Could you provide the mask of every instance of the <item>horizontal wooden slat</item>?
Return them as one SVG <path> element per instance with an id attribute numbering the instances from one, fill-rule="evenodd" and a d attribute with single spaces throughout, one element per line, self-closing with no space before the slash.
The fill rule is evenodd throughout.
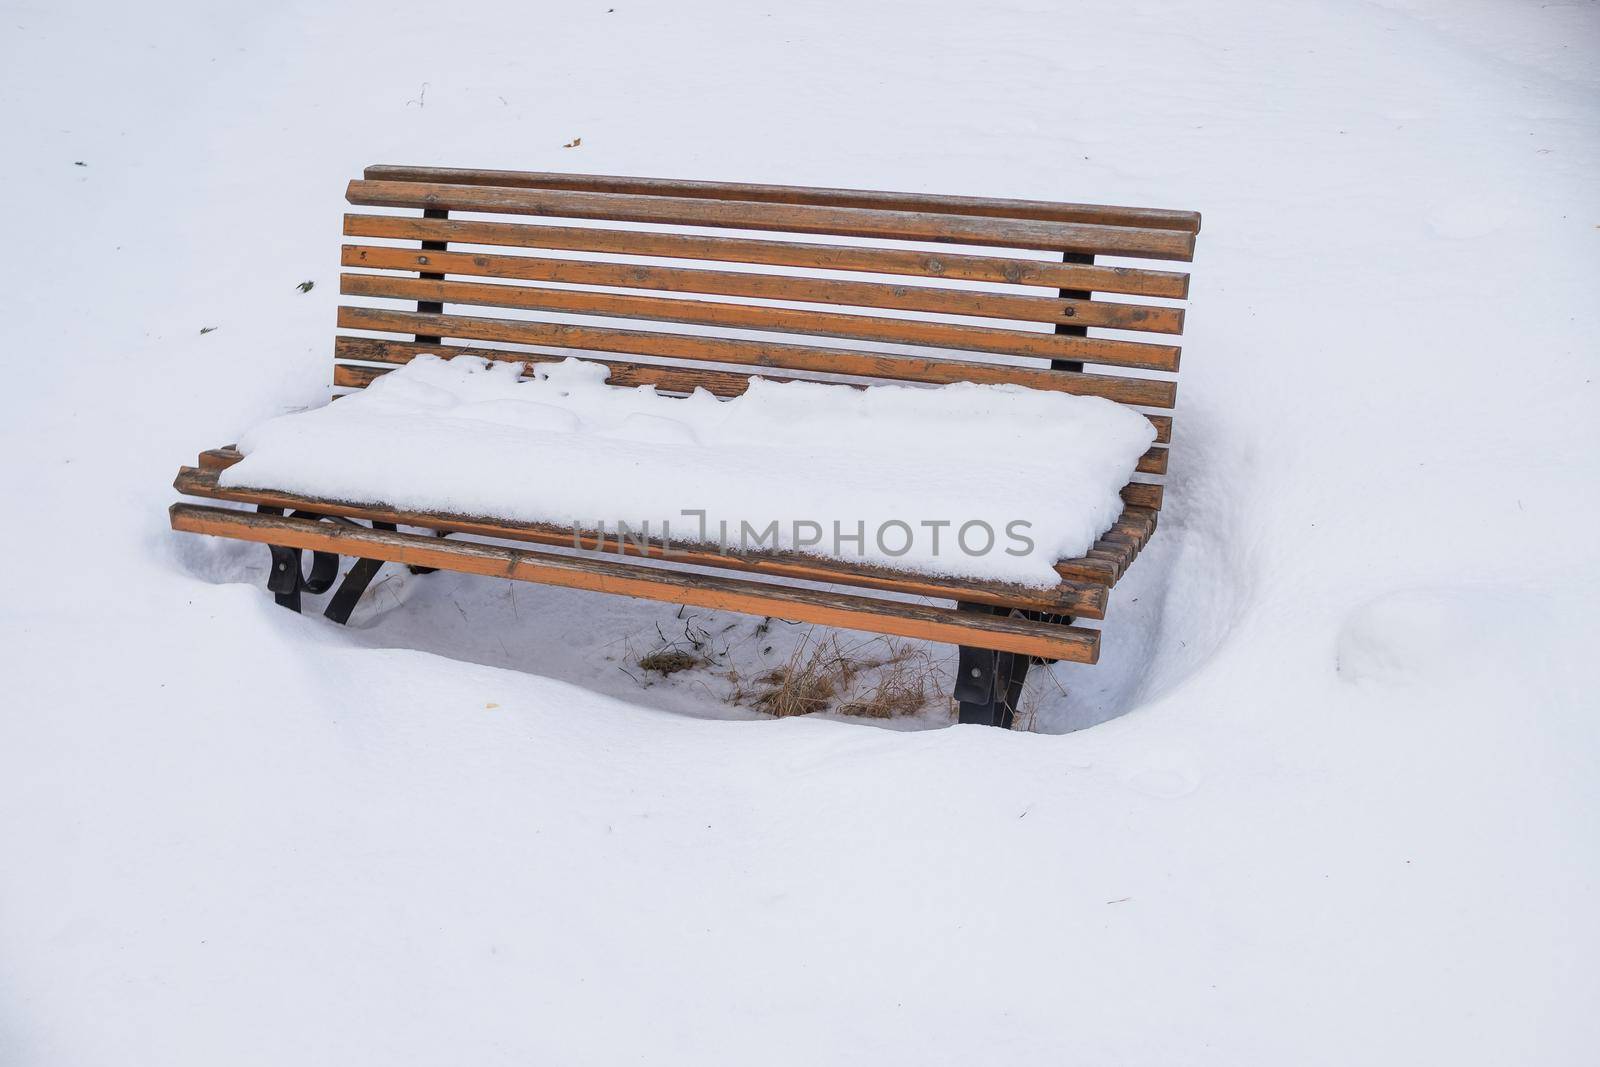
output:
<path id="1" fill-rule="evenodd" d="M 601 592 L 927 640 L 1090 663 L 1098 659 L 1099 631 L 826 591 L 774 585 L 717 576 L 682 572 L 590 557 L 576 557 L 460 540 L 449 540 L 190 504 L 174 504 L 169 511 L 173 530 L 222 536 L 248 541 Z"/>
<path id="2" fill-rule="evenodd" d="M 1127 504 L 1119 518 L 1084 558 L 1058 561 L 1054 566 L 1066 584 L 1112 585 L 1154 532 L 1159 514 L 1160 486 L 1132 482 L 1122 493 Z M 465 521 L 458 517 L 423 516 L 416 513 L 396 519 L 393 512 L 374 512 L 369 509 L 358 516 L 419 526 L 444 525 Z M 199 470 L 211 475 L 243 458 L 235 449 L 227 448 L 204 451 L 198 458 Z M 363 387 L 384 371 L 371 368 L 338 367 L 343 386 Z M 268 499 L 255 490 L 249 495 L 223 497 L 251 502 L 299 506 L 307 499 Z M 1070 591 L 1063 595 L 1080 598 L 1075 609 L 1066 613 L 1101 619 L 1092 601 L 1083 601 L 1081 593 Z M 496 532 L 483 528 L 475 530 L 494 536 L 518 537 L 516 532 Z M 356 515 L 352 505 L 338 505 L 344 514 Z M 179 491 L 190 492 L 180 473 Z M 571 541 L 545 539 L 543 543 L 564 544 Z M 570 539 L 571 531 L 562 531 L 558 537 Z M 1006 602 L 978 597 L 983 602 Z M 328 501 L 312 501 L 327 507 Z M 221 495 L 203 492 L 191 495 Z M 508 527 L 513 530 L 527 527 Z"/>
<path id="3" fill-rule="evenodd" d="M 333 389 L 365 389 L 391 370 L 388 366 L 361 366 L 354 363 L 333 363 Z M 620 382 L 617 375 L 605 380 L 609 387 L 655 386 L 661 389 L 663 381 L 673 381 L 664 373 L 653 381 L 649 373 L 629 374 Z M 676 369 L 663 366 L 655 367 L 638 362 L 639 371 L 671 371 Z M 561 357 L 541 357 L 538 362 L 557 362 Z M 421 346 L 432 352 L 436 352 L 441 346 Z M 471 349 L 469 355 L 482 355 L 482 350 Z M 749 376 L 738 374 L 744 382 L 749 387 Z M 794 379 L 773 379 L 773 381 L 794 381 Z M 686 390 L 674 390 L 674 392 L 686 392 Z"/>
<path id="4" fill-rule="evenodd" d="M 586 360 L 603 364 L 609 371 L 608 384 L 624 387 L 652 386 L 664 392 L 689 393 L 700 387 L 722 398 L 742 395 L 748 388 L 750 374 L 674 364 L 633 363 L 584 355 Z M 335 359 L 403 365 L 424 352 L 449 358 L 457 355 L 471 355 L 502 362 L 542 363 L 563 361 L 568 355 L 511 350 L 473 345 L 449 345 L 341 335 L 335 338 Z M 1169 442 L 1172 423 L 1171 416 L 1143 413 L 1156 429 L 1158 444 Z M 797 380 L 788 376 L 763 372 L 759 376 L 772 381 Z M 1140 470 L 1145 473 L 1164 473 L 1165 461 L 1152 459 L 1151 463 L 1161 462 L 1161 469 Z M 856 388 L 866 388 L 863 384 L 847 383 Z M 1059 375 L 1064 372 L 1049 371 L 1044 373 Z"/>
<path id="5" fill-rule="evenodd" d="M 1143 531 L 1119 525 L 1114 525 L 1102 534 L 1101 540 L 1114 544 L 1125 545 L 1135 549 L 1142 546 L 1144 538 Z"/>
<path id="6" fill-rule="evenodd" d="M 1163 487 L 1159 484 L 1135 482 L 1125 486 L 1121 492 L 1122 497 L 1125 503 L 1138 507 L 1159 510 L 1162 505 L 1163 493 Z"/>
<path id="7" fill-rule="evenodd" d="M 1085 560 L 1104 564 L 1112 568 L 1114 576 L 1114 581 L 1120 580 L 1125 570 L 1124 560 L 1118 555 L 1096 548 L 1089 551 L 1085 556 Z"/>
<path id="8" fill-rule="evenodd" d="M 338 310 L 338 327 L 683 359 L 936 384 L 964 381 L 986 384 L 1008 383 L 1081 395 L 1096 395 L 1129 405 L 1171 408 L 1177 389 L 1173 381 L 1068 372 L 1034 368 L 748 340 L 471 316 L 443 315 L 344 306 Z"/>
<path id="9" fill-rule="evenodd" d="M 398 207 L 701 226 L 712 228 L 808 233 L 1175 260 L 1191 260 L 1195 234 L 1174 230 L 918 212 L 654 196 L 459 185 L 356 180 L 347 188 L 347 201 L 353 205 Z"/>
<path id="10" fill-rule="evenodd" d="M 1155 529 L 1158 512 L 1149 507 L 1129 503 L 1113 525 L 1082 558 L 1058 561 L 1054 567 L 1064 580 L 1114 586 L 1127 570 Z M 1146 494 L 1139 499 L 1150 499 Z"/>
<path id="11" fill-rule="evenodd" d="M 173 486 L 185 494 L 284 507 L 313 506 L 353 517 L 435 529 L 456 529 L 492 536 L 563 545 L 572 544 L 573 533 L 569 530 L 546 533 L 553 528 L 501 524 L 459 516 L 387 510 L 343 502 L 334 502 L 258 489 L 225 489 L 216 484 L 215 473 L 243 459 L 235 447 L 229 446 L 200 453 L 196 469 L 183 468 Z M 1103 618 L 1105 604 L 1094 588 L 1111 585 L 1119 574 L 1093 560 L 1060 560 L 1054 565 L 1064 584 L 1058 590 L 1015 592 L 1013 586 L 998 587 L 1003 595 L 995 596 L 982 593 L 983 584 L 961 586 L 974 592 L 972 598 L 983 602 L 1027 606 L 1020 602 L 1030 595 L 1063 597 L 1057 608 L 1063 612 L 1094 619 Z M 873 584 L 843 580 L 837 573 L 840 565 L 804 556 L 803 560 L 814 574 L 818 568 L 828 568 L 831 576 L 810 579 L 843 584 Z M 926 576 L 909 576 L 900 572 L 883 571 L 899 580 L 927 582 Z M 940 596 L 951 592 L 951 585 L 935 583 L 942 592 L 923 591 L 919 595 Z M 1135 512 L 1154 514 L 1147 509 L 1124 507 L 1124 517 Z M 711 563 L 707 560 L 684 559 L 679 562 Z M 735 557 L 735 562 L 715 565 L 742 566 Z M 808 577 L 796 571 L 785 576 Z M 874 568 L 856 568 L 869 573 Z"/>
<path id="12" fill-rule="evenodd" d="M 173 487 L 186 495 L 321 513 L 408 526 L 558 546 L 622 552 L 676 564 L 719 567 L 772 577 L 870 588 L 878 591 L 1048 611 L 1093 619 L 1103 619 L 1107 599 L 1104 585 L 1068 582 L 1042 589 L 992 582 L 935 578 L 862 563 L 832 560 L 790 552 L 770 552 L 742 556 L 680 544 L 668 546 L 659 541 L 618 541 L 548 524 L 519 524 L 483 518 L 400 510 L 266 490 L 219 486 L 217 472 L 240 461 L 243 455 L 230 448 L 209 450 L 200 456 L 199 467 L 181 469 Z"/>
<path id="13" fill-rule="evenodd" d="M 1036 286 L 1058 290 L 1098 292 L 1179 299 L 1188 297 L 1189 275 L 1177 272 L 956 253 L 655 232 L 605 228 L 463 220 L 437 220 L 388 215 L 345 214 L 344 233 L 350 237 L 383 238 L 444 243 L 581 251 L 675 259 L 732 262 Z"/>
<path id="14" fill-rule="evenodd" d="M 1113 529 L 1127 530 L 1147 539 L 1157 526 L 1159 512 L 1147 508 L 1127 507 L 1115 524 Z"/>
<path id="15" fill-rule="evenodd" d="M 856 315 L 684 299 L 499 284 L 441 281 L 423 278 L 342 273 L 340 292 L 345 295 L 554 312 L 598 317 L 631 319 L 911 345 L 1045 359 L 1066 359 L 1170 373 L 1178 369 L 1179 349 L 1174 346 L 876 316 Z"/>
<path id="16" fill-rule="evenodd" d="M 602 262 L 356 245 L 342 247 L 342 266 L 468 276 L 716 295 L 863 307 L 1177 334 L 1182 332 L 1183 309 L 1123 303 L 990 293 L 958 289 Z"/>
<path id="17" fill-rule="evenodd" d="M 1201 220 L 1196 212 L 1027 200 L 744 183 L 496 170 L 376 165 L 366 168 L 364 178 L 376 181 L 397 181 L 670 196 L 912 211 L 1172 229 L 1197 234 Z"/>
<path id="18" fill-rule="evenodd" d="M 1116 567 L 1103 561 L 1085 557 L 1074 560 L 1058 562 L 1055 569 L 1064 579 L 1113 587 L 1120 575 Z"/>
<path id="19" fill-rule="evenodd" d="M 1096 542 L 1090 554 L 1108 558 L 1114 561 L 1118 571 L 1119 579 L 1125 573 L 1127 566 L 1132 562 L 1132 552 L 1123 546 L 1103 539 Z"/>
<path id="20" fill-rule="evenodd" d="M 700 387 L 720 397 L 740 396 L 748 389 L 750 374 L 674 364 L 634 363 L 584 355 L 585 360 L 602 364 L 609 369 L 608 384 L 621 387 L 651 386 L 668 393 L 690 393 Z M 473 346 L 453 346 L 427 343 L 390 341 L 376 338 L 337 336 L 335 342 L 335 358 L 400 365 L 410 362 L 418 354 L 429 353 L 447 357 L 471 355 L 502 362 L 519 362 L 527 364 L 554 363 L 567 359 L 568 355 L 519 351 Z M 761 374 L 772 381 L 791 381 L 793 377 L 777 374 Z"/>

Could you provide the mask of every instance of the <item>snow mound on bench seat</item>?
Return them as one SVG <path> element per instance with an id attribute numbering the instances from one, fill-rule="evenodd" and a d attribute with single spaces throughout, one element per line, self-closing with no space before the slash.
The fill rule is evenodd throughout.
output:
<path id="1" fill-rule="evenodd" d="M 574 359 L 535 366 L 533 379 L 521 379 L 522 364 L 423 355 L 355 394 L 319 409 L 275 418 L 255 427 L 239 441 L 245 459 L 221 473 L 221 483 L 414 510 L 616 530 L 619 523 L 679 542 L 706 541 L 750 549 L 778 547 L 933 574 L 1054 585 L 1053 561 L 1081 555 L 1114 522 L 1122 507 L 1119 492 L 1155 435 L 1147 418 L 1107 400 L 1002 385 L 878 386 L 863 390 L 843 385 L 754 379 L 745 394 L 725 401 L 702 389 L 686 398 L 606 385 L 606 366 Z"/>

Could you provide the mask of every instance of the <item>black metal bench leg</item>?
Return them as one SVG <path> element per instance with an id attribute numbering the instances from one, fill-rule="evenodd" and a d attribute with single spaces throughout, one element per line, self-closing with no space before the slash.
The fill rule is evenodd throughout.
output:
<path id="1" fill-rule="evenodd" d="M 960 646 L 954 696 L 959 703 L 959 722 L 966 724 L 992 725 L 1007 729 L 1011 727 L 1030 663 L 1030 656 L 967 646 Z M 990 614 L 1009 614 L 1007 609 L 963 602 L 958 604 L 958 610 Z"/>
<path id="2" fill-rule="evenodd" d="M 354 609 L 382 565 L 382 561 L 361 558 L 351 567 L 338 589 L 325 608 L 324 617 L 340 625 L 346 625 Z"/>
<path id="3" fill-rule="evenodd" d="M 338 624 L 346 625 L 357 604 L 382 566 L 384 561 L 365 558 L 360 558 L 350 569 L 324 611 L 325 617 Z M 397 528 L 392 523 L 374 522 L 372 528 L 393 531 Z"/>
<path id="4" fill-rule="evenodd" d="M 267 585 L 278 605 L 299 613 L 302 607 L 302 592 L 320 594 L 330 589 L 338 575 L 339 556 L 333 553 L 314 551 L 311 572 L 307 576 L 302 569 L 302 549 L 268 545 L 271 561 Z M 282 515 L 285 509 L 263 505 L 256 508 L 259 513 Z M 291 516 L 321 519 L 326 516 L 296 510 Z"/>
<path id="5" fill-rule="evenodd" d="M 1033 658 L 1023 654 L 1012 654 L 1011 667 L 1005 693 L 1004 711 L 999 724 L 1006 729 L 1012 728 L 1015 713 L 1020 707 L 1021 696 L 1027 674 Z"/>
<path id="6" fill-rule="evenodd" d="M 267 586 L 274 594 L 276 603 L 298 613 L 302 607 L 302 592 L 321 594 L 331 588 L 338 577 L 340 557 L 336 554 L 318 551 L 314 553 L 310 576 L 302 574 L 302 549 L 270 545 L 271 563 Z M 382 565 L 382 561 L 362 558 L 354 564 L 325 608 L 324 616 L 341 625 L 346 624 L 355 607 Z M 328 516 L 306 511 L 294 511 L 292 517 L 317 519 L 356 525 L 352 520 L 339 516 Z M 261 513 L 282 515 L 285 509 L 263 505 L 256 509 Z M 373 521 L 373 528 L 393 532 L 397 527 L 392 523 Z"/>
<path id="7" fill-rule="evenodd" d="M 301 550 L 269 545 L 271 557 L 271 568 L 266 586 L 274 595 L 276 604 L 297 613 L 301 611 L 301 589 L 303 580 L 301 566 Z"/>

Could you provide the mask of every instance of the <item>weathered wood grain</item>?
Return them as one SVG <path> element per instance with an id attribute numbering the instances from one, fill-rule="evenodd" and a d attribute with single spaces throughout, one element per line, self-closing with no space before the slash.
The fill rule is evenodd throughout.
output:
<path id="1" fill-rule="evenodd" d="M 1163 488 L 1160 484 L 1135 482 L 1125 486 L 1121 492 L 1122 498 L 1127 504 L 1137 507 L 1159 510 L 1162 504 L 1163 496 Z"/>
<path id="2" fill-rule="evenodd" d="M 468 220 L 434 221 L 394 215 L 345 214 L 343 233 L 352 237 L 448 242 L 456 244 L 580 251 L 674 259 L 743 263 L 1034 286 L 1057 290 L 1080 290 L 1183 300 L 1188 297 L 1189 277 L 1186 273 L 1118 266 L 1090 265 L 964 253 L 683 234 L 622 229 Z"/>
<path id="3" fill-rule="evenodd" d="M 350 204 L 421 209 L 425 218 L 349 213 L 343 227 L 350 237 L 422 242 L 422 248 L 347 244 L 341 255 L 344 266 L 419 275 L 345 274 L 340 289 L 349 295 L 415 301 L 416 311 L 341 307 L 340 328 L 412 335 L 415 340 L 338 336 L 335 385 L 360 388 L 424 351 L 532 363 L 565 359 L 567 350 L 598 354 L 613 384 L 738 396 L 753 376 L 834 375 L 871 381 L 1003 383 L 1096 396 L 1137 407 L 1172 408 L 1177 386 L 1170 378 L 1080 372 L 1084 362 L 1164 374 L 1178 370 L 1178 347 L 1088 335 L 1089 327 L 1171 334 L 1182 332 L 1182 308 L 1093 298 L 1097 292 L 1182 300 L 1188 293 L 1187 273 L 1093 263 L 1093 255 L 1188 261 L 1201 220 L 1192 212 L 989 198 L 623 177 L 434 168 L 374 167 L 346 190 Z M 1136 481 L 1123 488 L 1124 512 L 1081 558 L 1056 563 L 1062 583 L 1051 590 L 946 579 L 794 553 L 720 554 L 713 549 L 628 540 L 621 548 L 650 565 L 325 524 L 191 505 L 173 507 L 174 528 L 463 571 L 1085 662 L 1098 655 L 1098 632 L 918 605 L 882 596 L 948 599 L 1102 619 L 1108 594 L 1155 533 L 1163 487 Z M 385 508 L 217 485 L 217 473 L 240 459 L 237 449 L 209 449 L 178 476 L 179 492 L 211 499 L 331 512 L 353 518 L 552 546 L 573 546 L 573 530 Z M 443 313 L 446 303 L 937 348 L 926 357 L 820 345 Z M 879 275 L 869 280 L 477 252 L 461 246 L 522 248 Z M 889 248 L 792 238 L 563 225 L 562 219 L 923 242 L 923 248 Z M 1149 413 L 1158 441 L 1137 463 L 1141 476 L 1167 473 L 1173 419 Z M 899 283 L 884 277 L 1038 286 L 1055 295 Z M 910 318 L 907 314 L 1049 324 L 1056 333 Z M 941 248 L 933 244 L 1052 252 L 1064 262 Z M 880 314 L 735 303 L 724 298 L 882 310 Z M 552 219 L 533 223 L 447 217 L 452 210 Z M 877 597 L 818 590 L 814 584 L 854 586 Z M 980 353 L 1020 363 L 949 357 L 948 351 Z M 560 352 L 517 352 L 493 344 L 536 346 Z M 743 578 L 703 573 L 710 568 L 739 572 Z"/>
<path id="4" fill-rule="evenodd" d="M 409 334 L 428 333 L 444 337 L 659 357 L 901 381 L 916 381 L 943 384 L 960 381 L 994 384 L 1010 383 L 1046 390 L 1098 396 L 1134 406 L 1172 408 L 1176 397 L 1176 383 L 1170 380 L 1109 375 L 1059 373 L 1046 368 L 851 350 L 744 339 L 460 315 L 419 315 L 413 312 L 345 306 L 338 309 L 338 327 Z"/>
<path id="5" fill-rule="evenodd" d="M 462 540 L 452 540 L 182 503 L 170 508 L 170 522 L 174 530 L 537 583 L 913 638 L 1088 663 L 1098 660 L 1099 631 L 834 592 L 677 571 L 585 556 L 568 556 Z"/>
<path id="6" fill-rule="evenodd" d="M 342 273 L 340 293 L 346 295 L 555 312 L 609 318 L 643 319 L 652 321 L 870 341 L 1042 359 L 1071 359 L 1128 368 L 1174 373 L 1178 368 L 1180 351 L 1177 346 L 945 323 L 914 319 L 836 313 L 696 300 L 526 286 L 444 281 L 383 275 Z"/>
<path id="7" fill-rule="evenodd" d="M 531 540 L 547 544 L 572 544 L 574 531 L 561 527 L 506 523 L 456 515 L 399 511 L 352 503 L 314 499 L 266 489 L 226 489 L 216 484 L 215 473 L 239 461 L 243 456 L 230 445 L 200 453 L 196 468 L 182 468 L 174 487 L 187 494 L 286 507 L 324 509 L 331 513 L 414 526 L 464 530 L 490 536 Z M 922 584 L 924 589 L 941 588 L 945 593 L 922 591 L 919 595 L 939 596 L 960 591 L 963 595 L 947 597 L 1021 607 L 1039 606 L 1033 603 L 1022 603 L 1013 597 L 1063 597 L 1058 611 L 1090 618 L 1103 618 L 1104 603 L 1093 587 L 1110 587 L 1121 576 L 1122 566 L 1108 569 L 1092 557 L 1056 561 L 1055 568 L 1064 585 L 1058 590 L 1030 590 L 1001 583 L 966 582 L 961 584 L 868 565 L 863 569 L 890 580 Z M 1111 529 L 1126 534 L 1121 541 L 1132 546 L 1135 556 L 1155 530 L 1158 511 L 1128 504 Z M 857 568 L 852 564 L 796 554 L 765 553 L 758 560 L 797 563 L 811 573 L 791 576 L 851 585 L 836 575 Z M 1121 554 L 1098 542 L 1091 550 L 1120 558 Z M 707 562 L 686 557 L 678 562 Z M 911 592 L 910 586 L 895 591 Z"/>
<path id="8" fill-rule="evenodd" d="M 585 359 L 605 365 L 611 373 L 607 383 L 624 387 L 651 386 L 664 392 L 686 394 L 703 387 L 719 397 L 741 396 L 747 389 L 752 375 L 734 371 L 719 371 L 675 364 L 636 363 L 585 355 Z M 403 365 L 419 354 L 428 353 L 449 357 L 465 354 L 499 361 L 532 364 L 562 361 L 567 355 L 502 349 L 476 345 L 422 344 L 367 337 L 340 335 L 335 338 L 335 359 L 372 363 Z M 1156 430 L 1158 445 L 1170 442 L 1172 417 L 1142 412 Z M 1164 473 L 1165 457 L 1152 457 L 1149 462 L 1161 464 L 1160 468 L 1153 466 L 1145 473 Z M 773 381 L 797 380 L 789 376 L 764 372 L 757 376 Z M 369 381 L 352 379 L 342 384 L 361 388 Z M 854 388 L 866 388 L 862 383 L 845 383 Z"/>
<path id="9" fill-rule="evenodd" d="M 561 190 L 911 211 L 1169 229 L 1197 234 L 1202 220 L 1198 212 L 985 197 L 688 180 L 499 170 L 376 165 L 366 168 L 363 176 L 366 180 L 497 186 L 508 188 Z"/>
<path id="10" fill-rule="evenodd" d="M 1192 260 L 1195 237 L 1190 231 L 921 212 L 657 196 L 444 184 L 355 180 L 347 188 L 346 199 L 352 205 L 427 209 L 700 226 L 709 228 L 804 233 L 1097 254 L 1165 260 Z"/>
<path id="11" fill-rule="evenodd" d="M 198 468 L 181 468 L 173 487 L 185 495 L 337 515 L 404 526 L 640 556 L 669 563 L 739 570 L 764 576 L 861 587 L 892 593 L 1033 609 L 1093 619 L 1103 619 L 1107 598 L 1104 586 L 1066 581 L 1052 588 L 1036 588 L 997 582 L 938 578 L 865 563 L 830 559 L 793 552 L 727 553 L 690 544 L 666 544 L 657 539 L 624 540 L 549 524 L 512 523 L 488 518 L 406 510 L 288 493 L 268 488 L 222 487 L 216 473 L 243 458 L 235 449 L 223 448 L 201 453 Z"/>
<path id="12" fill-rule="evenodd" d="M 739 296 L 761 299 L 925 312 L 936 314 L 1113 328 L 1124 330 L 1176 334 L 1182 331 L 1183 309 L 1137 304 L 978 292 L 970 290 L 777 275 L 479 253 L 426 251 L 367 245 L 347 245 L 342 248 L 343 267 L 424 272 L 422 277 L 463 276 L 666 291 L 676 293 Z"/>

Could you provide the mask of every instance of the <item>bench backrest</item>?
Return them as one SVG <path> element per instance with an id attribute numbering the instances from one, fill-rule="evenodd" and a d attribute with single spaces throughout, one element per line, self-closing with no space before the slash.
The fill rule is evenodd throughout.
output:
<path id="1" fill-rule="evenodd" d="M 346 214 L 341 294 L 406 302 L 404 306 L 341 306 L 339 328 L 408 339 L 340 334 L 335 343 L 335 386 L 358 387 L 424 351 L 533 362 L 561 359 L 578 349 L 611 367 L 611 382 L 683 393 L 700 386 L 725 397 L 743 392 L 751 375 L 869 382 L 1002 382 L 1109 398 L 1145 410 L 1163 443 L 1169 441 L 1180 349 L 1171 340 L 1182 330 L 1189 275 L 1125 261 L 1190 261 L 1201 219 L 1192 212 L 987 198 L 567 174 L 375 166 L 347 187 L 351 206 L 408 210 Z M 1157 447 L 1139 469 L 1149 475 L 1166 471 L 1165 450 Z"/>

